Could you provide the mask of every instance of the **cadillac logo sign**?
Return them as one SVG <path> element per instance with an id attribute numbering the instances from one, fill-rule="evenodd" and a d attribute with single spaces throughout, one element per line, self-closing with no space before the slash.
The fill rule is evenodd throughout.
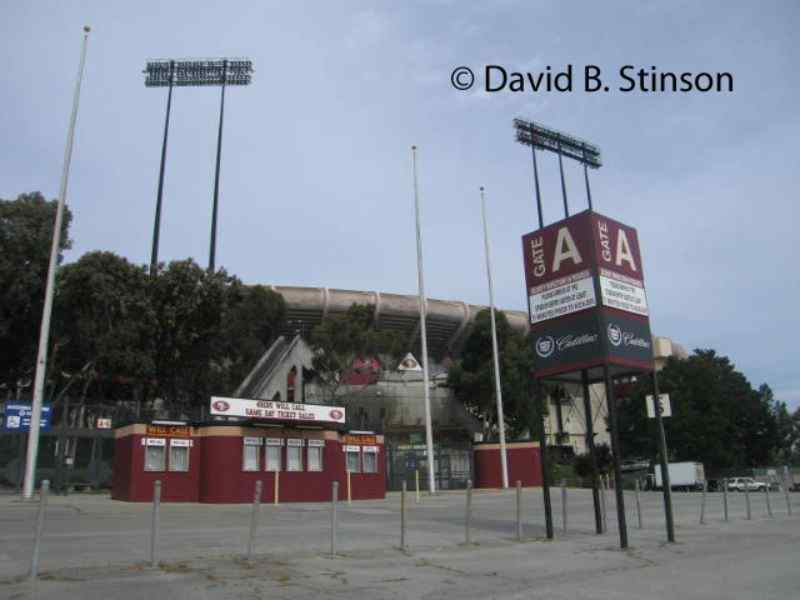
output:
<path id="1" fill-rule="evenodd" d="M 622 342 L 623 335 L 621 330 L 619 326 L 614 323 L 610 323 L 607 328 L 607 333 L 609 341 L 615 346 L 619 346 Z"/>
<path id="2" fill-rule="evenodd" d="M 536 353 L 542 358 L 546 358 L 553 354 L 555 347 L 555 342 L 552 336 L 544 336 L 537 339 L 535 346 Z"/>

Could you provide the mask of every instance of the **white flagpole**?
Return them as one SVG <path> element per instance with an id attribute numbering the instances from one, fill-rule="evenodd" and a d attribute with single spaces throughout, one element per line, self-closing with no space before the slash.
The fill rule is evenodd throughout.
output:
<path id="1" fill-rule="evenodd" d="M 504 419 L 499 362 L 499 356 L 497 338 L 491 266 L 491 261 L 489 240 L 485 206 L 484 188 L 480 187 L 481 201 L 481 210 L 483 225 L 487 275 L 490 301 L 491 326 L 497 408 L 500 443 L 501 468 L 503 488 L 509 488 Z"/>
<path id="2" fill-rule="evenodd" d="M 35 469 L 38 451 L 41 413 L 43 401 L 52 308 L 54 291 L 55 275 L 58 266 L 61 232 L 74 137 L 88 38 L 90 26 L 83 26 L 84 35 L 77 78 L 75 87 L 73 105 L 69 126 L 59 193 L 48 272 L 35 375 L 29 437 L 27 447 L 23 497 L 28 500 L 32 497 L 35 483 Z"/>
<path id="3" fill-rule="evenodd" d="M 425 419 L 427 452 L 428 458 L 428 476 L 429 492 L 435 494 L 435 459 L 434 455 L 430 400 L 427 340 L 426 331 L 426 300 L 424 288 L 422 249 L 422 240 L 416 160 L 416 146 L 412 146 L 412 161 L 416 224 L 417 258 L 420 322 L 421 332 Z"/>

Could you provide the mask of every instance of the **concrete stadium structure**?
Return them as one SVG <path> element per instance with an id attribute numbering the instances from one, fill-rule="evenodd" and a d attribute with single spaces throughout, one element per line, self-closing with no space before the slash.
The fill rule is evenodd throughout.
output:
<path id="1" fill-rule="evenodd" d="M 236 393 L 247 397 L 272 398 L 277 391 L 283 399 L 288 395 L 286 375 L 292 367 L 300 376 L 298 389 L 303 389 L 302 367 L 310 368 L 310 355 L 307 349 L 301 358 L 289 358 L 296 334 L 307 334 L 327 316 L 344 313 L 354 304 L 373 306 L 376 327 L 400 331 L 409 336 L 409 350 L 419 357 L 420 327 L 418 296 L 368 291 L 358 291 L 313 287 L 270 286 L 286 301 L 287 314 L 282 337 L 253 370 Z M 437 429 L 450 425 L 471 435 L 478 429 L 468 423 L 469 419 L 460 403 L 455 402 L 446 386 L 447 358 L 456 359 L 478 313 L 488 307 L 464 302 L 427 298 L 427 331 L 435 393 L 433 404 Z M 422 427 L 423 407 L 422 374 L 396 374 L 387 375 L 380 385 L 347 390 L 353 396 L 349 403 L 353 414 L 362 414 L 365 421 L 355 423 L 362 427 L 375 427 L 391 436 L 391 430 L 407 432 Z M 567 383 L 564 388 L 565 393 L 561 399 L 547 398 L 548 407 L 545 428 L 549 444 L 571 448 L 577 454 L 586 452 L 585 425 L 581 385 Z M 603 383 L 592 383 L 589 389 L 597 444 L 609 444 L 605 390 Z M 668 338 L 653 336 L 653 346 L 656 369 L 662 368 L 669 356 L 684 359 L 689 355 L 683 347 Z M 528 313 L 521 311 L 503 310 L 511 326 L 522 334 L 528 332 Z M 386 406 L 390 397 L 397 406 Z"/>
<path id="2" fill-rule="evenodd" d="M 311 287 L 269 286 L 284 298 L 287 306 L 286 324 L 283 333 L 309 332 L 327 316 L 344 313 L 354 304 L 373 306 L 375 323 L 378 328 L 400 331 L 410 336 L 412 348 L 419 344 L 420 324 L 418 296 L 371 291 L 358 291 Z M 488 307 L 459 301 L 451 301 L 428 298 L 426 306 L 426 322 L 429 351 L 433 357 L 453 356 L 457 354 L 478 312 Z M 528 314 L 522 311 L 503 310 L 511 326 L 522 333 L 527 332 Z"/>

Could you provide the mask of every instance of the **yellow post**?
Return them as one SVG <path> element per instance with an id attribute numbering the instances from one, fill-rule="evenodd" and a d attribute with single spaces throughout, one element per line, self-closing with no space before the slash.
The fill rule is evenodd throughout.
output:
<path id="1" fill-rule="evenodd" d="M 279 471 L 275 471 L 274 484 L 274 504 L 277 505 L 279 504 Z"/>
<path id="2" fill-rule="evenodd" d="M 352 499 L 351 480 L 351 473 L 348 469 L 347 472 L 347 500 L 348 504 L 351 504 Z"/>
<path id="3" fill-rule="evenodd" d="M 416 503 L 420 503 L 420 488 L 419 471 L 417 468 L 415 471 L 416 494 Z"/>

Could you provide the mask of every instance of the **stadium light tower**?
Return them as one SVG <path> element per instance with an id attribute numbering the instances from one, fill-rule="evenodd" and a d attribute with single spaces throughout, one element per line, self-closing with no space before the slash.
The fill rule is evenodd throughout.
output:
<path id="1" fill-rule="evenodd" d="M 514 119 L 513 123 L 516 131 L 516 140 L 523 145 L 527 145 L 532 148 L 537 205 L 540 228 L 544 226 L 536 160 L 536 148 L 552 152 L 558 154 L 565 218 L 569 216 L 569 212 L 563 166 L 562 157 L 571 158 L 583 164 L 589 209 L 593 209 L 588 174 L 588 168 L 596 169 L 602 166 L 601 152 L 598 147 L 586 141 L 543 126 L 539 123 L 526 121 L 521 119 Z"/>
<path id="2" fill-rule="evenodd" d="M 189 87 L 210 86 L 221 86 L 221 94 L 213 201 L 210 250 L 208 270 L 212 273 L 215 269 L 216 239 L 219 183 L 222 137 L 224 113 L 225 90 L 228 85 L 244 86 L 251 83 L 253 70 L 252 61 L 244 58 L 219 58 L 215 59 L 156 59 L 148 61 L 144 70 L 146 87 L 169 87 L 159 177 L 151 259 L 151 274 L 156 273 L 158 262 L 158 250 L 164 173 L 172 93 L 173 86 Z"/>

